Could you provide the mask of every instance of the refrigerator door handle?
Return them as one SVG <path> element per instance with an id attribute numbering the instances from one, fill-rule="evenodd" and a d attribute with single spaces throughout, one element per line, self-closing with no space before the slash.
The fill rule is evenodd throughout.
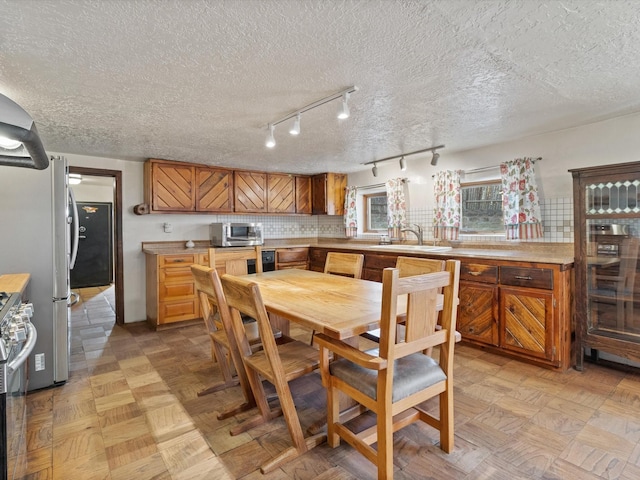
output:
<path id="1" fill-rule="evenodd" d="M 69 193 L 71 212 L 73 220 L 72 221 L 73 226 L 74 226 L 72 234 L 72 243 L 70 263 L 70 269 L 74 268 L 78 250 L 79 236 L 79 217 L 74 193 L 72 189 L 73 188 L 69 188 Z"/>

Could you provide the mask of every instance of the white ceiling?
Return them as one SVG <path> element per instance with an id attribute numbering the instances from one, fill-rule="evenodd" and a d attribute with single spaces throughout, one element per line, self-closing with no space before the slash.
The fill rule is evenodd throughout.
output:
<path id="1" fill-rule="evenodd" d="M 0 92 L 23 106 L 35 120 L 46 150 L 50 151 L 128 159 L 162 158 L 234 167 L 297 173 L 350 172 L 364 169 L 361 163 L 446 143 L 443 154 L 575 126 L 640 111 L 640 2 L 616 0 L 519 1 L 281 0 L 0 0 Z M 337 121 L 338 100 L 303 114 L 301 135 L 290 137 L 287 124 L 276 128 L 277 145 L 272 151 L 264 148 L 267 124 L 352 84 L 360 89 L 350 97 L 351 118 Z"/>

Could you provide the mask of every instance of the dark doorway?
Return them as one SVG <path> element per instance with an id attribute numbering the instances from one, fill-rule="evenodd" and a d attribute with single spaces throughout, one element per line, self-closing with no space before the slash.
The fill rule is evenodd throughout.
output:
<path id="1" fill-rule="evenodd" d="M 122 172 L 117 170 L 111 170 L 90 168 L 75 166 L 69 166 L 69 172 L 84 175 L 102 177 L 110 177 L 114 179 L 113 191 L 113 220 L 112 224 L 113 234 L 113 253 L 114 257 L 113 266 L 113 282 L 115 290 L 115 311 L 117 324 L 124 324 L 124 301 L 123 278 L 123 251 L 122 218 Z"/>

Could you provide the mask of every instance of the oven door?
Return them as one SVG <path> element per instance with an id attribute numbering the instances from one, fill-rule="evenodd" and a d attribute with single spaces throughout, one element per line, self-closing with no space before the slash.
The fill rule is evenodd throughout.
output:
<path id="1" fill-rule="evenodd" d="M 5 460 L 6 471 L 2 471 L 2 479 L 15 480 L 21 479 L 26 476 L 27 468 L 27 441 L 26 428 L 27 424 L 26 407 L 26 398 L 28 383 L 28 358 L 34 347 L 37 336 L 35 327 L 29 322 L 26 326 L 26 342 L 19 344 L 22 348 L 13 348 L 6 365 L 6 380 L 7 390 L 2 401 L 4 412 L 3 422 L 5 427 L 3 433 L 5 441 L 2 455 Z"/>

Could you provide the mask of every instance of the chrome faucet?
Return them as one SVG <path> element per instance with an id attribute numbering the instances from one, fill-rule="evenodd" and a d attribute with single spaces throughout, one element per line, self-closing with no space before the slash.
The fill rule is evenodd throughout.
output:
<path id="1" fill-rule="evenodd" d="M 408 231 L 414 233 L 416 236 L 418 241 L 418 245 L 423 245 L 423 232 L 422 227 L 418 224 L 414 224 L 414 226 L 418 229 L 405 228 L 401 229 L 401 232 L 405 232 Z"/>

